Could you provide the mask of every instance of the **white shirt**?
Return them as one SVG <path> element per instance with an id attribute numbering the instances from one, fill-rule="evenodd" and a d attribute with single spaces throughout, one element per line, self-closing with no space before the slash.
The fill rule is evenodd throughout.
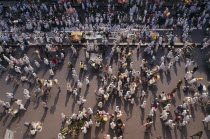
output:
<path id="1" fill-rule="evenodd" d="M 25 99 L 27 100 L 31 97 L 30 96 L 29 94 L 24 94 Z"/>
<path id="2" fill-rule="evenodd" d="M 29 68 L 26 66 L 25 65 L 24 69 L 27 74 L 29 72 Z"/>
<path id="3" fill-rule="evenodd" d="M 145 108 L 146 106 L 146 102 L 143 102 L 141 105 L 142 108 Z"/>
<path id="4" fill-rule="evenodd" d="M 6 93 L 7 97 L 10 99 L 14 98 L 13 93 Z"/>
<path id="5" fill-rule="evenodd" d="M 47 59 L 44 59 L 44 63 L 47 65 L 49 65 L 49 63 Z"/>
<path id="6" fill-rule="evenodd" d="M 35 65 L 36 65 L 38 69 L 40 67 L 40 63 L 39 65 L 38 61 L 35 61 Z"/>
<path id="7" fill-rule="evenodd" d="M 85 82 L 86 80 L 86 84 L 89 84 L 90 82 L 88 78 L 86 78 Z"/>

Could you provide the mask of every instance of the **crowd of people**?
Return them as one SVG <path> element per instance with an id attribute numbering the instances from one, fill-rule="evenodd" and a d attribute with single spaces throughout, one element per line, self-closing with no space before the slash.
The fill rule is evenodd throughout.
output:
<path id="1" fill-rule="evenodd" d="M 20 2 L 7 8 L 2 5 L 0 7 L 1 18 L 0 27 L 1 32 L 0 41 L 5 45 L 12 42 L 21 44 L 27 41 L 34 43 L 41 44 L 54 42 L 55 43 L 60 43 L 69 42 L 68 39 L 72 31 L 81 31 L 85 32 L 92 31 L 96 34 L 109 34 L 112 32 L 116 32 L 113 36 L 116 38 L 121 37 L 126 38 L 129 33 L 133 33 L 132 29 L 138 29 L 140 33 L 135 33 L 135 38 L 146 39 L 150 39 L 154 31 L 150 30 L 166 29 L 179 30 L 181 31 L 181 36 L 170 32 L 167 36 L 173 42 L 180 40 L 184 42 L 188 40 L 190 37 L 192 30 L 197 29 L 204 29 L 209 26 L 210 21 L 209 18 L 210 5 L 209 1 L 205 0 L 202 1 L 190 0 L 186 2 L 173 2 L 173 4 L 164 1 L 158 0 L 153 1 L 133 0 L 128 1 L 122 4 L 112 1 L 85 0 L 85 1 L 74 3 L 65 0 L 63 1 L 57 1 L 54 3 L 41 2 L 41 1 Z M 166 36 L 167 35 L 162 36 L 156 31 L 157 37 L 163 37 L 163 42 Z M 209 40 L 204 40 L 205 42 Z"/>
<path id="2" fill-rule="evenodd" d="M 58 139 L 62 139 L 70 135 L 86 134 L 94 123 L 96 128 L 100 128 L 102 122 L 109 121 L 109 125 L 113 132 L 105 134 L 102 138 L 107 139 L 113 138 L 118 139 L 123 139 L 123 132 L 126 127 L 122 120 L 123 113 L 117 105 L 114 113 L 108 112 L 105 105 L 110 98 L 118 98 L 121 102 L 130 104 L 131 105 L 135 104 L 136 94 L 140 94 L 140 107 L 142 111 L 151 103 L 146 101 L 147 91 L 144 86 L 154 87 L 161 78 L 160 74 L 164 72 L 166 76 L 171 74 L 172 67 L 176 67 L 178 63 L 185 62 L 185 67 L 186 73 L 183 79 L 180 79 L 171 91 L 166 93 L 162 92 L 158 94 L 158 97 L 154 97 L 146 121 L 147 122 L 141 126 L 146 128 L 145 132 L 149 134 L 154 121 L 154 116 L 159 117 L 164 126 L 168 127 L 172 130 L 176 127 L 180 128 L 189 124 L 191 119 L 190 108 L 201 103 L 210 106 L 207 84 L 201 83 L 203 77 L 196 77 L 194 73 L 200 68 L 194 62 L 191 53 L 197 47 L 196 44 L 189 44 L 188 39 L 189 35 L 193 28 L 201 29 L 209 25 L 210 22 L 209 17 L 210 5 L 209 1 L 204 1 L 189 0 L 186 2 L 177 2 L 167 7 L 168 2 L 157 0 L 152 1 L 134 0 L 128 0 L 124 3 L 117 4 L 111 0 L 107 1 L 106 3 L 95 0 L 88 0 L 79 2 L 61 1 L 56 2 L 51 5 L 37 1 L 32 0 L 27 2 L 21 2 L 6 9 L 1 4 L 0 9 L 1 18 L 0 25 L 1 34 L 0 39 L 0 67 L 2 74 L 7 73 L 5 82 L 12 82 L 17 89 L 20 84 L 28 84 L 29 88 L 34 88 L 35 92 L 24 88 L 23 95 L 26 101 L 35 101 L 38 96 L 42 96 L 42 106 L 46 112 L 48 109 L 48 100 L 51 94 L 51 88 L 56 87 L 61 92 L 60 84 L 62 81 L 55 78 L 56 72 L 61 65 L 67 65 L 72 75 L 73 86 L 68 82 L 66 86 L 67 93 L 73 94 L 77 104 L 81 107 L 89 100 L 79 94 L 83 86 L 91 86 L 91 81 L 86 73 L 89 70 L 98 71 L 98 76 L 99 88 L 95 88 L 96 102 L 96 109 L 90 108 L 83 108 L 78 114 L 74 113 L 70 116 L 61 113 L 62 123 L 62 129 L 58 135 Z M 70 45 L 71 59 L 68 63 L 64 62 L 67 54 L 62 45 L 67 33 L 60 31 L 73 31 L 77 30 L 81 31 L 106 32 L 118 32 L 120 35 L 121 28 L 125 28 L 129 31 L 122 32 L 122 38 L 115 40 L 108 57 L 110 61 L 105 65 L 103 61 L 107 58 L 106 55 L 109 46 L 107 41 L 108 37 L 104 34 L 104 45 L 99 47 L 97 41 L 91 42 L 87 41 L 85 52 L 85 61 L 80 61 L 79 67 L 80 71 L 77 71 L 73 61 L 79 57 L 78 50 L 75 45 Z M 133 55 L 134 51 L 129 45 L 121 48 L 118 44 L 126 38 L 128 33 L 132 28 L 143 29 L 139 36 L 136 36 L 139 43 L 136 48 L 138 54 L 143 49 L 143 58 L 139 63 L 138 69 L 134 69 Z M 21 99 L 16 98 L 13 93 L 7 92 L 6 96 L 10 99 L 6 101 L 0 100 L 0 104 L 4 109 L 4 113 L 8 113 L 15 117 L 20 111 L 27 111 Z M 141 47 L 142 43 L 150 33 L 147 29 L 160 29 L 163 28 L 169 28 L 182 30 L 182 35 L 179 37 L 172 32 L 166 37 L 159 35 L 153 38 L 147 39 L 148 43 L 148 47 Z M 173 119 L 169 116 L 171 113 L 171 103 L 176 97 L 178 90 L 183 90 L 184 93 L 189 92 L 193 94 L 183 97 L 183 104 L 179 104 L 174 112 L 175 118 Z M 29 40 L 33 38 L 36 43 L 46 44 L 43 46 L 36 47 L 34 51 L 35 60 L 31 58 L 27 54 L 30 44 Z M 47 69 L 50 75 L 49 79 L 45 79 L 37 75 L 37 70 Z M 174 48 L 174 44 L 179 38 L 184 42 L 184 46 L 180 48 Z M 157 60 L 157 55 L 160 49 L 166 49 L 167 53 L 162 54 L 159 62 Z M 203 40 L 203 45 L 201 49 L 208 49 L 209 44 L 208 38 Z M 206 111 L 207 115 L 203 122 L 206 123 L 210 122 L 210 112 L 208 108 Z M 117 72 L 115 73 L 112 66 L 114 59 L 117 59 Z M 10 46 L 11 42 L 20 44 L 20 48 L 14 48 Z M 44 38 L 40 39 L 39 33 L 45 33 Z M 160 107 L 160 116 L 154 115 Z M 53 36 L 46 36 L 47 32 L 53 32 Z M 202 136 L 202 131 L 192 136 Z M 81 79 L 79 74 L 83 74 L 85 78 Z M 58 44 L 54 45 L 52 40 L 56 41 Z M 145 59 L 151 56 L 151 61 Z M 20 49 L 21 55 L 16 54 Z M 168 47 L 165 46 L 165 42 L 168 42 Z M 19 107 L 14 109 L 16 103 Z M 102 30 L 99 29 L 110 26 Z"/>

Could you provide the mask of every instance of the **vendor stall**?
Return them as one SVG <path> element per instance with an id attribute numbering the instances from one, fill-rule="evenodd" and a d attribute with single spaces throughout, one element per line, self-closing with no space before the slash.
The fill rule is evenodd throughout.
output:
<path id="1" fill-rule="evenodd" d="M 71 35 L 71 40 L 74 42 L 80 42 L 83 38 L 83 33 L 78 31 L 74 31 L 76 32 L 72 32 Z"/>
<path id="2" fill-rule="evenodd" d="M 66 10 L 66 14 L 69 15 L 75 15 L 73 14 L 77 13 L 76 9 L 74 8 L 70 8 Z"/>
<path id="3" fill-rule="evenodd" d="M 127 0 L 118 0 L 118 3 L 125 4 L 123 3 L 127 3 Z"/>

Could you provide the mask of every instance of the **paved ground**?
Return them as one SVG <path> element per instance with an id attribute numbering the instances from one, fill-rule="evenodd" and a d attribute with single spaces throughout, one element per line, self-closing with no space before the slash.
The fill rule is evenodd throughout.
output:
<path id="1" fill-rule="evenodd" d="M 203 125 L 201 121 L 205 116 L 204 109 L 200 107 L 193 109 L 190 108 L 190 112 L 192 116 L 190 123 L 185 128 L 172 130 L 163 127 L 159 117 L 161 107 L 157 110 L 152 129 L 152 134 L 149 136 L 144 133 L 144 128 L 141 127 L 145 121 L 146 118 L 149 113 L 150 109 L 151 96 L 155 96 L 164 90 L 167 94 L 175 87 L 178 80 L 183 79 L 185 72 L 183 60 L 173 68 L 170 75 L 161 74 L 161 80 L 157 83 L 157 87 L 147 89 L 147 106 L 144 112 L 139 107 L 142 102 L 138 99 L 140 92 L 139 90 L 136 96 L 135 104 L 131 105 L 125 102 L 115 98 L 111 98 L 107 103 L 105 108 L 109 113 L 113 113 L 116 105 L 119 105 L 123 112 L 122 120 L 125 124 L 124 138 L 128 139 L 132 138 L 137 139 L 143 138 L 148 139 L 156 139 L 156 137 L 160 135 L 166 139 L 185 139 L 194 133 L 200 130 L 204 131 L 202 139 L 210 139 L 210 132 Z M 63 111 L 67 116 L 79 110 L 79 106 L 75 102 L 72 95 L 67 95 L 66 90 L 66 82 L 72 82 L 71 75 L 67 67 L 67 62 L 70 60 L 75 62 L 77 73 L 79 70 L 79 63 L 81 60 L 85 61 L 85 52 L 82 48 L 78 48 L 79 54 L 78 59 L 72 59 L 71 56 L 70 48 L 66 47 L 65 48 L 67 55 L 63 65 L 58 69 L 54 78 L 56 78 L 60 81 L 61 87 L 61 93 L 58 93 L 57 87 L 54 87 L 51 92 L 52 94 L 48 102 L 49 110 L 45 113 L 41 105 L 41 99 L 39 99 L 37 103 L 32 102 L 28 102 L 25 104 L 27 111 L 12 119 L 12 116 L 1 116 L 0 121 L 0 138 L 3 138 L 4 133 L 7 128 L 15 132 L 15 139 L 28 138 L 26 134 L 25 135 L 26 127 L 22 125 L 24 122 L 39 121 L 43 121 L 43 130 L 34 137 L 37 139 L 56 139 L 61 127 L 61 117 L 60 115 Z M 89 70 L 86 74 L 92 82 L 88 90 L 84 84 L 81 93 L 81 95 L 86 97 L 87 101 L 84 105 L 84 107 L 95 107 L 96 103 L 96 97 L 93 91 L 98 88 L 97 73 L 89 66 Z M 25 102 L 23 95 L 23 89 L 28 88 L 28 84 L 21 85 L 17 88 L 13 88 L 13 83 L 6 84 L 4 80 L 6 76 L 5 72 L 0 79 L 1 90 L 0 91 L 0 98 L 5 101 L 9 101 L 5 94 L 7 92 L 13 92 L 16 98 L 22 99 Z M 197 49 L 193 51 L 193 55 L 192 57 L 195 62 L 194 65 L 197 65 L 201 68 L 193 75 L 196 77 L 202 77 L 205 79 L 201 82 L 207 85 L 210 80 L 210 76 L 207 75 L 204 68 L 203 61 L 204 54 L 210 50 L 210 47 L 204 51 Z M 109 122 L 107 122 L 100 128 L 95 128 L 94 124 L 86 136 L 82 135 L 77 138 L 92 139 L 101 139 L 104 133 L 108 133 L 112 134 L 112 132 L 109 128 Z M 181 90 L 177 92 L 175 101 L 173 101 L 171 115 L 174 120 L 175 117 L 173 111 L 176 106 L 181 104 L 185 94 Z M 131 48 L 135 50 L 133 57 L 134 67 L 137 71 L 139 68 L 141 59 L 144 57 L 142 51 L 138 54 L 135 48 Z M 38 77 L 49 78 L 49 73 L 43 64 L 41 70 L 36 70 L 38 73 Z M 34 58 L 33 52 L 35 48 L 31 48 L 27 53 L 31 60 Z M 161 55 L 162 56 L 165 50 L 159 50 L 158 53 L 157 64 Z M 113 62 L 114 71 L 117 71 L 117 63 Z M 109 59 L 106 57 L 103 63 L 107 63 Z M 0 109 L 1 113 L 3 110 L 1 107 Z M 91 120 L 95 121 L 93 116 Z M 110 50 L 105 54 L 108 55 Z M 189 68 L 192 69 L 193 65 Z"/>

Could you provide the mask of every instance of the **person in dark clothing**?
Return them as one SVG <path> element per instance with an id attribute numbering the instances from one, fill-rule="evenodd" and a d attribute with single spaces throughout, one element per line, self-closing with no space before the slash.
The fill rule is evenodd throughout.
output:
<path id="1" fill-rule="evenodd" d="M 203 131 L 200 131 L 196 133 L 191 136 L 189 136 L 193 139 L 195 138 L 193 137 L 199 137 L 199 139 L 200 139 L 203 133 Z"/>
<path id="2" fill-rule="evenodd" d="M 193 68 L 192 73 L 192 74 L 198 70 L 200 68 L 197 66 Z"/>
<path id="3" fill-rule="evenodd" d="M 181 88 L 180 87 L 183 81 L 181 80 L 179 80 L 177 84 L 177 88 Z"/>

